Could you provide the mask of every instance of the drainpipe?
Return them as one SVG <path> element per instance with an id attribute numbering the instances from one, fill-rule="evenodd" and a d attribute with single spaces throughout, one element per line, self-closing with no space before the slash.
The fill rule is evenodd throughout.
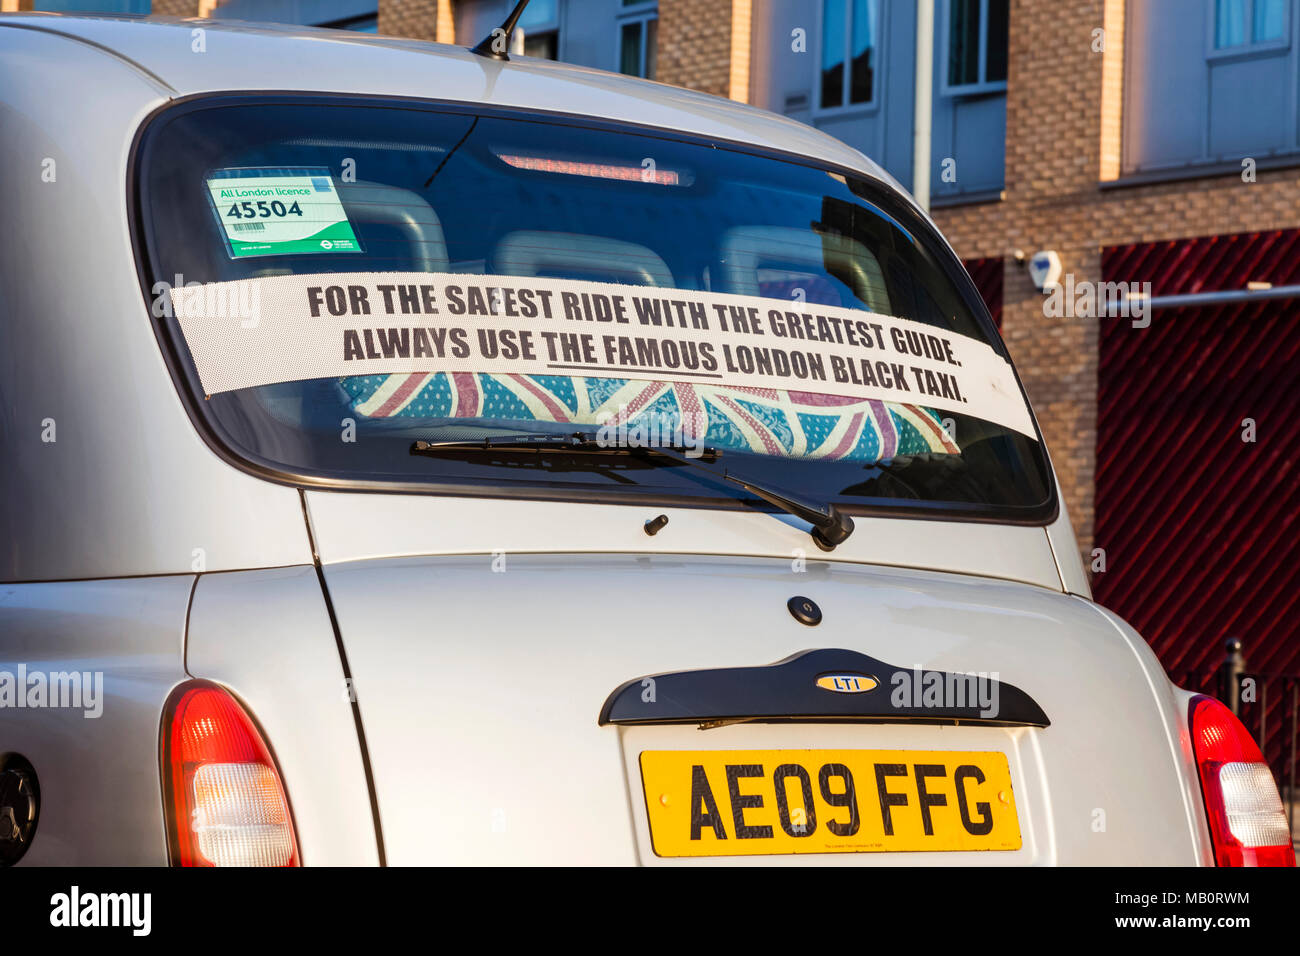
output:
<path id="1" fill-rule="evenodd" d="M 1178 308 L 1226 305 L 1282 298 L 1300 298 L 1300 285 L 1283 285 L 1241 289 L 1147 297 L 1133 294 L 1128 295 L 1125 299 L 1107 303 L 1107 317 L 1116 317 L 1122 314 L 1121 308 L 1126 305 L 1131 310 L 1135 305 L 1144 304 L 1147 309 Z"/>
<path id="2" fill-rule="evenodd" d="M 933 61 L 934 45 L 934 0 L 917 0 L 915 93 L 913 133 L 913 196 L 920 207 L 928 213 L 930 204 Z"/>
<path id="3" fill-rule="evenodd" d="M 1268 299 L 1300 297 L 1300 285 L 1285 285 L 1272 287 L 1240 290 L 1233 290 L 1152 297 L 1150 301 L 1151 308 L 1179 307 L 1226 304 Z"/>

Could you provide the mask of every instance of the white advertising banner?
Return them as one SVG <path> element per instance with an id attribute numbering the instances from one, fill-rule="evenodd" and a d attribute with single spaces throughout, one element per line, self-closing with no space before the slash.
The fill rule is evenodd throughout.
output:
<path id="1" fill-rule="evenodd" d="M 173 288 L 171 301 L 207 395 L 281 382 L 333 377 L 425 372 L 462 372 L 580 376 L 782 389 L 917 405 L 975 416 L 1034 438 L 1034 426 L 1009 364 L 983 342 L 910 320 L 846 308 L 744 295 L 549 278 L 423 273 L 348 273 L 278 276 Z"/>

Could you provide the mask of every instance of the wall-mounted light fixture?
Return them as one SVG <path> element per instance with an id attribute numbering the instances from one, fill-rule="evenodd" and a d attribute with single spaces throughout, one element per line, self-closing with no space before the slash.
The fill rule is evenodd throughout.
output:
<path id="1" fill-rule="evenodd" d="M 1040 291 L 1045 290 L 1058 284 L 1062 273 L 1061 259 L 1055 250 L 1044 250 L 1035 253 L 1028 259 L 1028 268 L 1031 280 Z"/>

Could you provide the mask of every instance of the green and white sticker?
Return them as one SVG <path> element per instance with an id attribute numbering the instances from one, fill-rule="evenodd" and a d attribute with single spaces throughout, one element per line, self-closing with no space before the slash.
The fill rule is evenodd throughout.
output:
<path id="1" fill-rule="evenodd" d="M 362 248 L 353 231 L 327 168 L 272 169 L 226 169 L 213 171 L 206 180 L 215 212 L 222 226 L 231 258 L 239 258 L 272 255 L 362 252 Z"/>

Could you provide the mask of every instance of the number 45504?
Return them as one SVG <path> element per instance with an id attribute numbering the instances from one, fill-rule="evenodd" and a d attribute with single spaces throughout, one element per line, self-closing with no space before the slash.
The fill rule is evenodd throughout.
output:
<path id="1" fill-rule="evenodd" d="M 265 201 L 234 203 L 226 214 L 228 218 L 258 218 L 283 217 L 290 215 L 303 216 L 299 203 L 295 201 L 292 205 L 286 208 L 285 204 L 277 199 L 269 203 Z"/>

